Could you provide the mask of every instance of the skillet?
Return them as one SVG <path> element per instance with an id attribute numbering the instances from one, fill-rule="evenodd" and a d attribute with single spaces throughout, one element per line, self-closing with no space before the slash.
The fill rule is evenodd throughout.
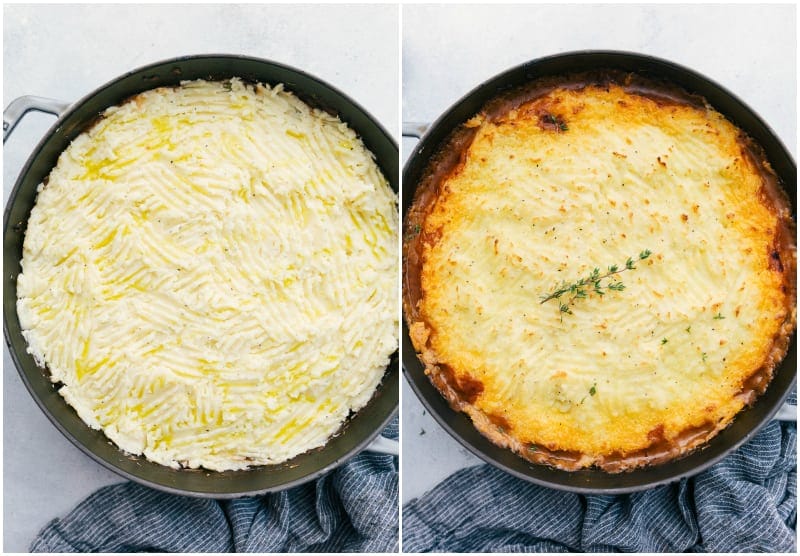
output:
<path id="1" fill-rule="evenodd" d="M 12 359 L 32 397 L 55 426 L 82 451 L 106 467 L 128 479 L 166 492 L 208 498 L 233 498 L 286 489 L 314 479 L 340 465 L 369 446 L 375 452 L 397 454 L 397 444 L 377 436 L 397 412 L 399 383 L 399 358 L 397 352 L 392 356 L 380 386 L 366 406 L 349 418 L 342 430 L 323 447 L 304 453 L 282 464 L 256 467 L 241 471 L 212 472 L 206 470 L 172 469 L 123 452 L 110 442 L 101 431 L 89 429 L 58 393 L 47 372 L 39 367 L 27 352 L 16 310 L 16 278 L 19 273 L 27 219 L 35 200 L 37 187 L 53 168 L 61 152 L 107 108 L 143 91 L 162 86 L 174 86 L 184 80 L 199 79 L 220 80 L 238 76 L 246 81 L 274 84 L 280 83 L 310 105 L 335 114 L 357 132 L 375 158 L 394 191 L 398 191 L 398 146 L 386 130 L 357 103 L 335 88 L 304 72 L 272 61 L 236 55 L 196 55 L 166 60 L 133 70 L 109 82 L 73 104 L 37 97 L 23 97 L 11 102 L 4 112 L 4 142 L 22 116 L 31 109 L 59 115 L 58 119 L 36 147 L 20 173 L 6 206 L 4 216 L 3 290 L 4 334 Z"/>
<path id="2" fill-rule="evenodd" d="M 413 390 L 438 423 L 468 450 L 488 463 L 518 477 L 543 486 L 585 494 L 617 494 L 643 490 L 692 476 L 706 469 L 749 440 L 774 417 L 789 420 L 796 420 L 795 407 L 782 405 L 795 386 L 797 361 L 796 332 L 792 336 L 787 355 L 778 367 L 766 392 L 749 408 L 743 410 L 729 426 L 701 448 L 684 457 L 659 465 L 613 474 L 594 469 L 569 472 L 528 462 L 510 451 L 494 445 L 474 428 L 469 417 L 452 409 L 426 376 L 409 337 L 407 323 L 403 320 L 401 340 L 403 372 Z M 403 125 L 403 135 L 419 138 L 403 169 L 402 211 L 405 216 L 413 200 L 416 187 L 430 160 L 457 127 L 477 113 L 485 103 L 503 93 L 538 78 L 603 69 L 619 70 L 669 82 L 704 97 L 711 105 L 761 145 L 788 194 L 796 223 L 796 165 L 791 155 L 766 123 L 731 92 L 699 73 L 669 61 L 636 53 L 594 50 L 572 52 L 536 59 L 508 70 L 482 83 L 457 101 L 431 125 L 410 122 Z"/>

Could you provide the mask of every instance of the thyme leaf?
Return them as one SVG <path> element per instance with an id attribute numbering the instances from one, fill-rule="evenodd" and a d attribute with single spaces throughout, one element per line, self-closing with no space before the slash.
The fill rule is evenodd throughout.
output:
<path id="1" fill-rule="evenodd" d="M 547 113 L 542 116 L 541 120 L 548 124 L 552 125 L 558 130 L 563 132 L 568 130 L 567 124 L 559 117 L 553 114 Z"/>
<path id="2" fill-rule="evenodd" d="M 412 239 L 421 233 L 421 225 L 417 223 L 418 224 L 414 224 L 409 233 L 406 235 L 405 240 L 407 241 Z"/>

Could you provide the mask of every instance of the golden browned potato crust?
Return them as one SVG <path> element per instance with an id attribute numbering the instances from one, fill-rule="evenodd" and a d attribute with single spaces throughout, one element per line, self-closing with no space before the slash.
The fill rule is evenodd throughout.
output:
<path id="1" fill-rule="evenodd" d="M 579 76 L 538 82 L 492 102 L 457 131 L 428 167 L 406 218 L 404 249 L 404 308 L 412 342 L 434 384 L 456 409 L 466 412 L 484 436 L 530 460 L 570 470 L 593 466 L 614 472 L 673 459 L 707 442 L 765 390 L 796 326 L 795 233 L 788 200 L 761 149 L 701 98 L 629 75 L 605 73 L 602 79 Z"/>

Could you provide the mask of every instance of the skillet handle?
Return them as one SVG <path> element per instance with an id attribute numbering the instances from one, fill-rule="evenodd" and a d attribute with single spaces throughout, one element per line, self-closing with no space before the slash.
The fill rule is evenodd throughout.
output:
<path id="1" fill-rule="evenodd" d="M 431 125 L 429 123 L 415 122 L 403 122 L 402 127 L 402 135 L 405 137 L 414 137 L 420 139 L 428 129 Z"/>
<path id="2" fill-rule="evenodd" d="M 797 422 L 797 406 L 788 403 L 784 403 L 778 411 L 773 418 L 773 420 L 784 421 L 788 421 Z"/>
<path id="3" fill-rule="evenodd" d="M 69 107 L 71 103 L 49 98 L 28 95 L 16 98 L 6 107 L 3 113 L 3 141 L 4 143 L 19 121 L 28 111 L 35 110 L 59 116 Z"/>
<path id="4" fill-rule="evenodd" d="M 399 455 L 399 442 L 395 440 L 389 439 L 379 435 L 370 445 L 365 448 L 365 451 L 389 455 Z"/>

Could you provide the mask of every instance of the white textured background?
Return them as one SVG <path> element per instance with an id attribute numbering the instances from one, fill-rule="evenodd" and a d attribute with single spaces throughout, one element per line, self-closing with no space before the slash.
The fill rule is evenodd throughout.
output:
<path id="1" fill-rule="evenodd" d="M 529 60 L 566 51 L 586 49 L 607 49 L 626 50 L 665 58 L 698 71 L 732 91 L 766 120 L 793 153 L 796 149 L 796 10 L 794 6 L 670 5 L 614 5 L 434 6 L 408 5 L 403 7 L 402 69 L 403 73 L 402 113 L 404 121 L 432 122 L 467 92 L 494 75 Z M 401 495 L 403 503 L 421 495 L 457 469 L 482 462 L 446 433 L 426 412 L 404 380 L 402 392 L 403 444 Z M 416 141 L 403 138 L 401 151 L 406 158 Z"/>
<path id="2" fill-rule="evenodd" d="M 398 134 L 399 8 L 392 5 L 370 6 L 319 5 L 315 6 L 212 6 L 63 6 L 3 6 L 4 45 L 3 106 L 19 95 L 30 94 L 75 101 L 104 83 L 136 67 L 175 56 L 205 53 L 228 53 L 262 57 L 302 69 L 340 89 L 366 109 L 397 138 Z M 122 480 L 80 452 L 53 427 L 29 396 L 4 348 L 3 364 L 4 434 L 3 440 L 4 552 L 26 551 L 36 532 L 50 520 L 68 512 L 76 503 L 101 486 Z M 28 154 L 55 120 L 52 116 L 29 112 L 4 146 L 4 203 Z"/>

